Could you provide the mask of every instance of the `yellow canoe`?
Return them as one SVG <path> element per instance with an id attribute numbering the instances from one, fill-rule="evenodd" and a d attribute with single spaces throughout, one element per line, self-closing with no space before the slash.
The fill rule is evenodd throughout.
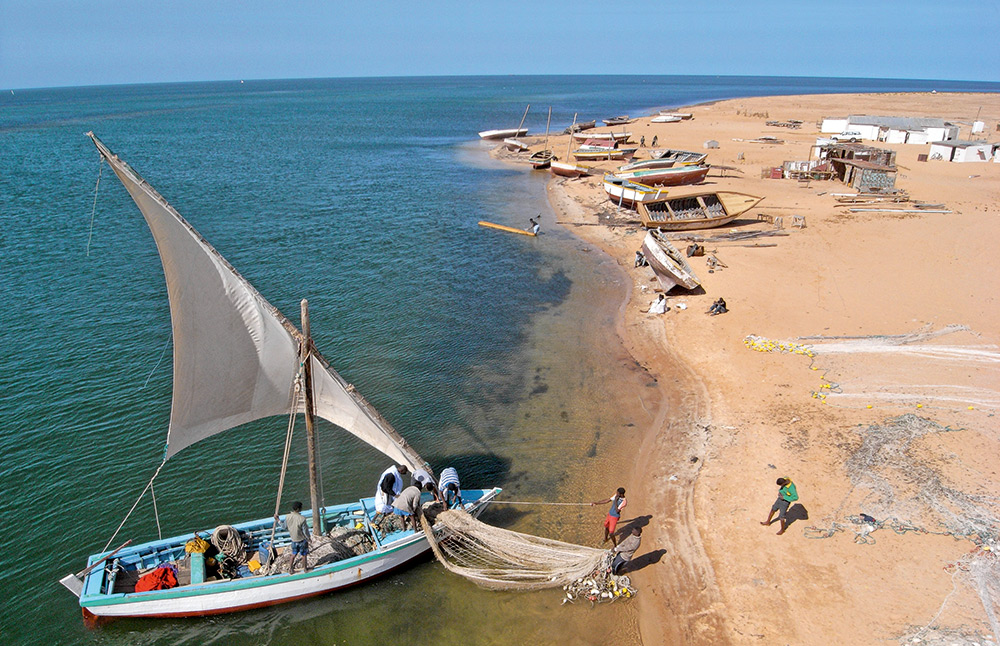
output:
<path id="1" fill-rule="evenodd" d="M 492 228 L 513 233 L 516 233 L 533 237 L 537 236 L 533 232 L 485 221 L 479 221 L 478 223 L 480 226 Z"/>

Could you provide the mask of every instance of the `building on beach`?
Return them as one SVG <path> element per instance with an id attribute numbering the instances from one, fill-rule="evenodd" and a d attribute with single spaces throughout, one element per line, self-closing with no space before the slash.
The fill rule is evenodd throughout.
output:
<path id="1" fill-rule="evenodd" d="M 828 143 L 814 146 L 817 151 L 816 158 L 823 160 L 832 173 L 833 177 L 861 192 L 888 192 L 894 189 L 897 170 L 895 162 L 897 152 L 857 143 Z"/>
<path id="2" fill-rule="evenodd" d="M 957 140 L 931 142 L 930 146 L 929 159 L 934 160 L 942 160 L 956 162 L 987 162 L 1000 160 L 1000 143 L 992 143 L 984 141 L 969 141 Z"/>
<path id="3" fill-rule="evenodd" d="M 824 118 L 821 125 L 821 133 L 859 132 L 861 139 L 889 143 L 924 144 L 936 141 L 949 141 L 958 138 L 959 126 L 946 122 L 942 118 L 930 117 L 905 117 L 853 115 L 845 118 Z"/>

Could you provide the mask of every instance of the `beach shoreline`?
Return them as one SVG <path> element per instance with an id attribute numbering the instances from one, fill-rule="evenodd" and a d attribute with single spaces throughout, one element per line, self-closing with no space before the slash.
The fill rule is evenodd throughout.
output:
<path id="1" fill-rule="evenodd" d="M 889 507 L 860 490 L 843 467 L 858 450 L 860 428 L 877 426 L 906 413 L 963 431 L 930 435 L 913 451 L 920 464 L 934 463 L 941 478 L 968 495 L 998 489 L 990 420 L 996 406 L 997 373 L 993 363 L 955 360 L 938 365 L 914 354 L 891 358 L 849 350 L 810 359 L 780 351 L 752 352 L 743 339 L 754 333 L 770 339 L 901 336 L 929 330 L 957 350 L 997 347 L 997 272 L 979 270 L 994 265 L 988 242 L 999 231 L 1000 165 L 917 161 L 927 146 L 865 142 L 897 151 L 898 186 L 918 199 L 944 203 L 951 214 L 851 213 L 836 204 L 830 194 L 854 192 L 836 181 L 764 180 L 764 169 L 807 157 L 821 117 L 860 113 L 984 120 L 993 128 L 1000 117 L 1000 96 L 962 93 L 891 93 L 734 99 L 681 108 L 696 114 L 690 122 L 650 125 L 648 117 L 629 125 L 633 138 L 658 136 L 662 146 L 697 151 L 708 138 L 719 141 L 708 162 L 731 169 L 709 175 L 711 188 L 760 194 L 767 199 L 738 223 L 740 230 L 769 228 L 777 216 L 785 226 L 776 248 L 711 245 L 725 269 L 697 266 L 704 292 L 667 296 L 673 309 L 660 317 L 643 313 L 657 289 L 648 268 L 632 268 L 632 257 L 641 242 L 640 226 L 618 224 L 625 215 L 607 201 L 597 179 L 550 179 L 549 200 L 561 225 L 608 253 L 633 278 L 632 296 L 616 326 L 629 353 L 656 379 L 666 404 L 646 433 L 629 481 L 632 505 L 652 515 L 640 553 L 659 553 L 632 575 L 642 591 L 637 600 L 642 643 L 824 643 L 837 639 L 850 644 L 858 634 L 901 641 L 919 633 L 928 644 L 934 635 L 990 634 L 981 600 L 971 590 L 954 586 L 942 568 L 962 557 L 983 538 L 881 533 L 874 544 L 858 544 L 844 525 L 858 510 L 889 513 Z M 793 521 L 784 537 L 760 526 L 774 497 L 776 476 L 790 476 L 799 486 L 805 516 Z M 765 126 L 765 118 L 802 120 L 802 130 L 785 131 Z M 721 294 L 732 311 L 716 318 L 703 312 Z M 783 136 L 784 144 L 747 143 L 765 134 Z M 838 527 L 825 542 L 806 532 Z M 908 379 L 890 386 L 871 377 L 881 374 L 891 380 L 907 374 Z M 917 387 L 935 383 L 947 397 Z M 794 215 L 804 217 L 803 228 L 790 227 Z M 944 257 L 941 268 L 921 260 Z M 877 579 L 856 576 L 859 572 L 879 572 Z M 886 478 L 902 488 L 898 473 Z M 714 235 L 729 228 L 692 233 Z M 551 149 L 566 150 L 557 139 Z"/>

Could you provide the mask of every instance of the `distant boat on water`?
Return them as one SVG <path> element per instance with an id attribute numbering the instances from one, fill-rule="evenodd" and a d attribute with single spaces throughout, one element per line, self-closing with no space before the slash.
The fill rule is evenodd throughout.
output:
<path id="1" fill-rule="evenodd" d="M 727 224 L 757 205 L 764 198 L 752 195 L 728 191 L 695 192 L 685 195 L 669 195 L 661 199 L 648 201 L 637 204 L 637 209 L 643 225 L 648 228 L 657 228 L 665 230 L 688 230 L 712 228 Z"/>

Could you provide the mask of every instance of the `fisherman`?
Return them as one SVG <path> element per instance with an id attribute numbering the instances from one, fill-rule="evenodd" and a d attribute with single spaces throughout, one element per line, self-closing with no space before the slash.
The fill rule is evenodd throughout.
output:
<path id="1" fill-rule="evenodd" d="M 634 527 L 628 537 L 623 540 L 620 544 L 614 547 L 612 551 L 615 555 L 610 567 L 612 574 L 619 575 L 626 563 L 628 563 L 640 546 L 642 529 L 639 527 Z"/>
<path id="2" fill-rule="evenodd" d="M 645 257 L 641 250 L 637 250 L 635 253 L 634 267 L 648 266 L 648 262 Z"/>
<path id="3" fill-rule="evenodd" d="M 309 550 L 307 521 L 301 513 L 302 505 L 301 501 L 294 501 L 292 505 L 292 511 L 286 515 L 283 523 L 288 532 L 291 543 L 291 558 L 288 573 L 293 575 L 297 557 L 301 554 L 303 561 L 303 572 L 308 572 L 307 556 Z M 274 519 L 277 524 L 280 518 L 275 513 Z"/>
<path id="4" fill-rule="evenodd" d="M 664 294 L 660 293 L 657 300 L 652 303 L 646 313 L 655 314 L 662 314 L 669 310 Z"/>
<path id="5" fill-rule="evenodd" d="M 645 139 L 644 135 L 640 137 L 640 144 L 639 142 L 640 147 L 645 147 Z"/>
<path id="6" fill-rule="evenodd" d="M 651 147 L 655 148 L 657 145 L 657 137 L 655 134 L 651 142 Z"/>
<path id="7" fill-rule="evenodd" d="M 761 523 L 761 525 L 768 526 L 772 523 L 772 519 L 776 511 L 779 514 L 780 528 L 776 535 L 782 535 L 787 527 L 786 515 L 790 504 L 798 500 L 797 490 L 793 482 L 788 478 L 783 477 L 777 479 L 776 483 L 779 488 L 778 496 L 770 511 L 767 520 Z"/>
<path id="8" fill-rule="evenodd" d="M 461 507 L 463 504 L 460 487 L 460 483 L 457 471 L 454 467 L 447 467 L 441 471 L 439 484 L 441 493 L 444 499 L 446 508 L 450 509 L 456 507 Z"/>
<path id="9" fill-rule="evenodd" d="M 419 531 L 419 521 L 421 506 L 421 488 L 415 485 L 411 485 L 405 489 L 398 495 L 393 503 L 392 513 L 399 516 L 410 519 L 413 531 L 415 532 Z M 433 483 L 428 483 L 426 486 L 430 492 L 430 487 L 434 487 Z M 404 529 L 406 523 L 404 519 Z"/>
<path id="10" fill-rule="evenodd" d="M 615 534 L 617 523 L 620 519 L 622 510 L 626 507 L 627 503 L 625 496 L 625 488 L 619 487 L 614 496 L 605 500 L 592 502 L 591 506 L 603 504 L 612 503 L 604 523 L 605 534 L 603 542 L 607 542 L 610 538 L 613 544 L 617 547 L 617 540 Z"/>
<path id="11" fill-rule="evenodd" d="M 533 219 L 534 218 L 529 218 L 529 222 L 531 226 L 530 231 L 533 235 L 538 235 L 540 228 L 540 224 Z"/>
<path id="12" fill-rule="evenodd" d="M 715 301 L 709 309 L 707 313 L 708 313 L 712 316 L 728 312 L 726 301 L 721 297 Z"/>
<path id="13" fill-rule="evenodd" d="M 431 492 L 436 502 L 444 502 L 444 498 L 438 488 L 433 478 L 429 472 L 423 469 L 418 469 L 413 472 L 410 484 Z"/>
<path id="14" fill-rule="evenodd" d="M 403 489 L 403 476 L 409 473 L 408 468 L 404 465 L 392 465 L 383 472 L 379 479 L 377 490 L 375 496 L 375 511 L 379 514 L 391 514 L 393 510 L 392 504 L 395 497 L 398 496 Z"/>

